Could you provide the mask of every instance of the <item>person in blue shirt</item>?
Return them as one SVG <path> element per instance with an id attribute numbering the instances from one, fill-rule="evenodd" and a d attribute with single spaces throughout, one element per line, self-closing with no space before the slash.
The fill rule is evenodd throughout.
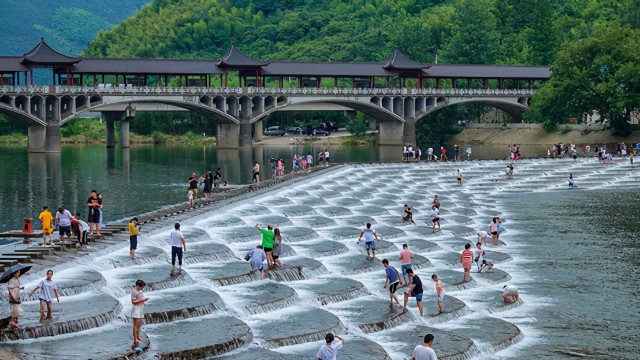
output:
<path id="1" fill-rule="evenodd" d="M 387 259 L 383 259 L 382 263 L 385 269 L 386 277 L 384 288 L 386 288 L 389 283 L 390 305 L 393 305 L 394 300 L 399 306 L 399 301 L 395 293 L 399 284 L 403 285 L 402 277 L 400 273 L 394 267 L 390 265 Z"/>
<path id="2" fill-rule="evenodd" d="M 424 312 L 422 304 L 423 288 L 421 280 L 418 276 L 414 274 L 412 269 L 407 269 L 407 274 L 410 279 L 410 284 L 409 289 L 405 292 L 404 297 L 404 304 L 403 311 L 407 311 L 407 305 L 409 297 L 415 297 L 418 308 L 421 316 L 424 316 Z"/>

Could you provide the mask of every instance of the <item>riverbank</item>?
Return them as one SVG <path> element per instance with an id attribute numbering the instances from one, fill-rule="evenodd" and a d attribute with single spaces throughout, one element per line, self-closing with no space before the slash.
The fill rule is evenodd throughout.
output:
<path id="1" fill-rule="evenodd" d="M 560 143 L 572 143 L 578 145 L 591 145 L 603 143 L 607 144 L 623 142 L 628 143 L 636 143 L 640 142 L 640 131 L 634 131 L 629 137 L 620 137 L 612 135 L 612 130 L 601 130 L 597 127 L 588 127 L 580 125 L 561 125 L 558 131 L 547 133 L 540 124 L 506 124 L 505 126 L 498 124 L 469 124 L 464 130 L 452 138 L 448 143 L 467 144 L 482 144 L 505 145 L 519 144 L 534 145 L 543 145 L 547 146 Z"/>
<path id="2" fill-rule="evenodd" d="M 188 133 L 181 135 L 171 135 L 159 133 L 155 133 L 151 135 L 142 135 L 130 133 L 129 142 L 133 145 L 205 145 L 209 146 L 216 145 L 216 137 L 208 137 L 192 133 Z M 61 137 L 61 143 L 69 145 L 100 144 L 106 144 L 106 135 L 86 134 L 81 134 L 65 136 Z M 13 134 L 11 135 L 4 135 L 0 136 L 0 145 L 6 145 L 27 146 L 28 142 L 28 138 L 26 134 Z"/>

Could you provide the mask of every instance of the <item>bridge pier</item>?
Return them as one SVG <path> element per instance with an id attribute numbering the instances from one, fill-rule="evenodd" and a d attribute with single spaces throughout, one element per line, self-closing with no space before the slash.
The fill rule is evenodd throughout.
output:
<path id="1" fill-rule="evenodd" d="M 101 112 L 102 119 L 105 121 L 106 127 L 106 144 L 107 148 L 114 148 L 116 143 L 115 138 L 115 126 L 114 121 L 118 118 L 119 112 Z"/>
<path id="2" fill-rule="evenodd" d="M 223 149 L 235 149 L 239 148 L 239 125 L 234 123 L 220 123 L 217 127 L 217 133 L 216 137 L 217 147 Z"/>
<path id="3" fill-rule="evenodd" d="M 263 120 L 259 120 L 254 123 L 254 133 L 253 138 L 254 142 L 261 142 L 263 139 L 263 132 L 264 134 L 263 125 Z"/>
<path id="4" fill-rule="evenodd" d="M 417 145 L 416 140 L 416 121 L 412 119 L 407 119 L 404 124 L 403 129 L 403 135 L 402 140 L 404 144 L 416 146 Z"/>
<path id="5" fill-rule="evenodd" d="M 384 122 L 379 122 L 378 125 L 379 130 L 378 135 L 378 145 L 394 145 L 401 146 L 405 143 L 403 142 L 404 130 L 404 123 L 397 121 L 392 122 L 388 121 Z"/>
<path id="6" fill-rule="evenodd" d="M 46 152 L 46 132 L 47 128 L 44 126 L 36 125 L 32 125 L 28 127 L 28 151 L 31 153 L 42 153 Z"/>
<path id="7" fill-rule="evenodd" d="M 120 144 L 122 148 L 130 148 L 129 131 L 130 123 L 128 119 L 127 119 L 120 121 Z"/>
<path id="8" fill-rule="evenodd" d="M 249 119 L 241 119 L 239 129 L 239 147 L 251 147 L 252 145 L 252 127 Z"/>
<path id="9" fill-rule="evenodd" d="M 45 151 L 45 152 L 50 153 L 57 153 L 61 152 L 61 133 L 59 123 L 51 124 L 46 126 Z"/>

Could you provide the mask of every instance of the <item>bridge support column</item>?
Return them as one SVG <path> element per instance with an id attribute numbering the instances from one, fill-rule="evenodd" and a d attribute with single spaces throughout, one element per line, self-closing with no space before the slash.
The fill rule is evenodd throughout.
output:
<path id="1" fill-rule="evenodd" d="M 242 119 L 239 128 L 239 147 L 251 147 L 252 145 L 252 129 L 251 124 L 249 119 L 243 120 L 245 119 Z"/>
<path id="2" fill-rule="evenodd" d="M 409 144 L 414 146 L 418 145 L 416 143 L 416 124 L 415 120 L 411 119 L 406 119 L 403 129 L 403 135 L 402 140 L 404 144 Z"/>
<path id="3" fill-rule="evenodd" d="M 46 140 L 46 134 L 47 128 L 44 126 L 37 125 L 33 125 L 28 127 L 28 151 L 32 153 L 42 153 L 46 152 L 46 146 L 45 148 Z"/>
<path id="4" fill-rule="evenodd" d="M 235 149 L 239 148 L 239 131 L 240 125 L 233 123 L 222 123 L 217 125 L 217 133 L 216 137 L 217 147 L 223 149 Z"/>
<path id="5" fill-rule="evenodd" d="M 263 139 L 263 121 L 261 120 L 254 122 L 254 139 L 253 137 L 254 142 L 261 142 Z"/>
<path id="6" fill-rule="evenodd" d="M 130 147 L 129 134 L 129 129 L 130 123 L 128 119 L 127 119 L 120 121 L 120 143 L 121 147 L 125 148 L 129 148 Z"/>
<path id="7" fill-rule="evenodd" d="M 106 124 L 106 137 L 107 135 L 106 144 L 107 148 L 114 148 L 116 143 L 115 138 L 115 126 L 114 121 L 118 118 L 119 112 L 102 112 L 101 115 Z"/>
<path id="8" fill-rule="evenodd" d="M 404 144 L 403 139 L 403 135 L 404 123 L 393 121 L 395 122 L 379 122 L 378 145 L 396 145 L 401 146 Z"/>
<path id="9" fill-rule="evenodd" d="M 51 124 L 46 126 L 45 152 L 49 152 L 57 153 L 61 152 L 61 133 L 59 123 L 54 123 L 56 124 Z"/>

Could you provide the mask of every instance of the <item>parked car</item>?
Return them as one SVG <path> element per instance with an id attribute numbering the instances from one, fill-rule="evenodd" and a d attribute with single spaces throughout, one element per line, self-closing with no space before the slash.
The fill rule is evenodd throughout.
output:
<path id="1" fill-rule="evenodd" d="M 471 124 L 471 120 L 458 120 L 458 122 L 457 122 L 459 126 L 465 126 L 469 124 L 470 122 Z"/>
<path id="2" fill-rule="evenodd" d="M 316 129 L 315 131 L 315 135 L 318 136 L 329 136 L 330 132 L 325 130 L 320 129 Z"/>
<path id="3" fill-rule="evenodd" d="M 267 129 L 264 133 L 267 136 L 284 136 L 285 132 L 285 130 L 280 126 L 272 126 L 268 128 Z"/>
<path id="4" fill-rule="evenodd" d="M 288 134 L 301 134 L 302 132 L 302 128 L 298 127 L 290 127 L 292 128 L 288 128 L 287 131 Z"/>

